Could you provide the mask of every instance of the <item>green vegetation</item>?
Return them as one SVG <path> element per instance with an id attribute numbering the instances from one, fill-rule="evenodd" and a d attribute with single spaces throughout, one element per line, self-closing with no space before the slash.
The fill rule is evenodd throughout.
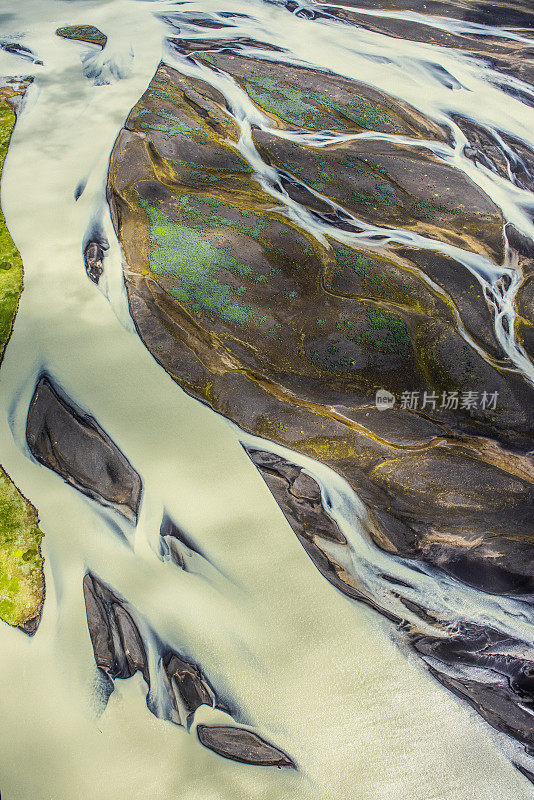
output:
<path id="1" fill-rule="evenodd" d="M 177 134 L 184 134 L 188 136 L 195 134 L 198 140 L 203 141 L 207 141 L 208 137 L 199 124 L 195 123 L 195 128 L 188 124 L 183 120 L 163 109 L 154 112 L 149 109 L 142 109 L 138 112 L 140 116 L 155 117 L 159 118 L 161 122 L 144 121 L 139 123 L 139 127 L 144 130 L 156 130 L 164 133 L 166 138 L 171 138 Z M 159 90 L 151 92 L 151 95 L 157 99 L 168 99 L 160 97 L 163 93 Z"/>
<path id="2" fill-rule="evenodd" d="M 213 56 L 207 52 L 198 52 L 200 53 L 196 53 L 196 57 L 212 65 L 214 65 L 215 64 Z"/>
<path id="3" fill-rule="evenodd" d="M 22 289 L 22 261 L 6 226 L 4 215 L 0 208 L 0 363 L 5 346 L 9 338 L 19 299 Z M 12 90 L 0 89 L 0 177 L 9 144 L 11 133 L 15 123 L 15 113 L 8 103 L 7 99 Z"/>
<path id="4" fill-rule="evenodd" d="M 150 221 L 150 240 L 151 244 L 150 269 L 154 274 L 177 278 L 181 285 L 171 291 L 176 300 L 197 312 L 202 311 L 215 314 L 228 322 L 240 324 L 250 323 L 254 318 L 254 310 L 241 301 L 242 293 L 237 286 L 235 288 L 219 281 L 216 274 L 223 270 L 229 272 L 238 278 L 251 277 L 253 272 L 250 266 L 240 263 L 227 248 L 214 246 L 197 228 L 175 223 L 154 205 L 146 201 L 140 201 Z"/>
<path id="5" fill-rule="evenodd" d="M 107 41 L 107 37 L 97 28 L 91 25 L 80 25 L 76 26 L 68 26 L 56 29 L 56 34 L 63 38 L 82 41 L 99 45 L 104 47 Z"/>
<path id="6" fill-rule="evenodd" d="M 449 208 L 432 200 L 425 200 L 421 199 L 411 205 L 413 214 L 425 218 L 431 218 L 435 213 L 457 215 L 462 213 L 462 208 Z"/>
<path id="7" fill-rule="evenodd" d="M 394 359 L 392 365 L 397 361 L 394 357 L 398 355 L 398 368 L 411 354 L 411 340 L 406 323 L 401 319 L 380 308 L 367 308 L 364 314 L 355 319 L 342 319 L 336 323 L 334 331 L 329 325 L 325 330 L 325 320 L 317 318 L 317 325 L 324 329 L 324 334 L 313 340 L 310 357 L 315 366 L 328 371 L 340 374 L 355 372 L 380 364 L 375 360 L 384 356 Z"/>
<path id="8" fill-rule="evenodd" d="M 5 472 L 0 467 L 0 618 L 9 624 L 16 626 L 36 616 L 39 612 L 44 597 L 44 582 L 40 544 L 43 535 L 37 526 L 38 520 L 36 510 L 21 494 Z"/>
<path id="9" fill-rule="evenodd" d="M 335 250 L 339 273 L 344 269 L 350 271 L 360 278 L 363 290 L 371 291 L 382 297 L 387 296 L 386 282 L 376 271 L 376 267 L 381 264 L 375 260 L 372 260 L 367 256 L 360 252 L 344 247 L 337 247 Z"/>
<path id="10" fill-rule="evenodd" d="M 37 525 L 37 515 L 35 509 L 21 494 L 0 466 L 0 619 L 12 625 L 18 625 L 38 615 L 44 596 L 43 562 L 39 547 L 42 535 Z M 6 226 L 4 215 L 0 208 L 0 363 L 11 331 L 22 288 L 22 261 Z M 6 100 L 16 92 L 10 88 L 2 88 L 0 92 L 0 178 L 15 120 L 15 113 Z"/>
<path id="11" fill-rule="evenodd" d="M 357 97 L 344 106 L 318 90 L 308 88 L 303 90 L 291 83 L 264 76 L 264 77 L 246 77 L 246 89 L 252 100 L 265 110 L 278 116 L 289 124 L 316 129 L 321 129 L 327 126 L 338 128 L 345 127 L 351 122 L 365 129 L 381 131 L 388 122 L 390 126 L 394 123 L 384 110 L 361 97 Z"/>
<path id="12" fill-rule="evenodd" d="M 367 329 L 360 335 L 353 338 L 356 342 L 370 346 L 383 353 L 396 353 L 403 356 L 408 354 L 412 342 L 405 322 L 382 309 L 367 309 L 366 316 Z"/>

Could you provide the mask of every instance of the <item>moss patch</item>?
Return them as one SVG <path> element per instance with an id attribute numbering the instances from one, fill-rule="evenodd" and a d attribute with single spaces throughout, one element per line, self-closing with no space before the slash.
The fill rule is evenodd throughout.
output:
<path id="1" fill-rule="evenodd" d="M 354 340 L 365 344 L 384 353 L 398 353 L 406 357 L 411 344 L 411 339 L 405 322 L 389 313 L 380 309 L 368 309 L 366 315 L 366 328 L 362 334 L 353 336 Z"/>
<path id="2" fill-rule="evenodd" d="M 6 226 L 4 215 L 0 208 L 0 363 L 7 342 L 9 338 L 19 299 L 22 289 L 22 261 Z M 12 89 L 0 89 L 0 181 L 4 162 L 7 154 L 10 138 L 15 122 L 15 113 L 8 103 L 7 98 L 14 93 Z"/>
<path id="3" fill-rule="evenodd" d="M 0 618 L 9 624 L 16 626 L 34 617 L 39 613 L 44 593 L 43 561 L 40 551 L 40 543 L 43 535 L 38 526 L 38 519 L 36 510 L 21 494 L 5 472 L 0 467 Z"/>
<path id="4" fill-rule="evenodd" d="M 89 43 L 97 44 L 104 47 L 107 41 L 107 37 L 97 28 L 91 25 L 79 25 L 77 26 L 68 26 L 56 29 L 56 34 L 63 38 L 88 42 Z"/>
<path id="5" fill-rule="evenodd" d="M 42 535 L 37 525 L 38 520 L 36 510 L 20 493 L 9 477 L 0 466 L 0 619 L 12 625 L 18 625 L 39 615 L 44 595 L 43 561 L 39 547 Z M 22 261 L 6 226 L 4 215 L 0 208 L 0 363 L 10 335 L 22 288 Z M 16 117 L 7 99 L 16 93 L 11 87 L 0 88 L 0 179 Z"/>
<path id="6" fill-rule="evenodd" d="M 314 129 L 320 129 L 327 125 L 336 128 L 353 123 L 364 129 L 382 131 L 386 123 L 392 124 L 392 120 L 384 110 L 361 97 L 356 97 L 345 105 L 338 102 L 317 89 L 307 88 L 303 90 L 296 85 L 286 81 L 282 81 L 266 76 L 264 77 L 247 77 L 245 86 L 248 94 L 257 105 L 292 125 Z"/>
<path id="7" fill-rule="evenodd" d="M 250 267 L 239 262 L 227 248 L 215 246 L 195 228 L 174 223 L 153 204 L 142 202 L 151 226 L 150 238 L 152 249 L 150 260 L 151 271 L 156 275 L 168 275 L 180 279 L 181 287 L 171 291 L 178 302 L 191 306 L 193 311 L 202 311 L 214 313 L 228 322 L 243 324 L 250 322 L 254 315 L 253 309 L 242 303 L 239 289 L 231 287 L 217 278 L 217 273 L 221 270 L 227 270 L 239 277 L 250 275 L 252 271 Z"/>

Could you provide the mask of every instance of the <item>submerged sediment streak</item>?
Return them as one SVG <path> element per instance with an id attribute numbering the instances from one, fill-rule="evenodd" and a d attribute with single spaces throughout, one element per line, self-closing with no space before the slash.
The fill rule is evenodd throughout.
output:
<path id="1" fill-rule="evenodd" d="M 0 380 L 0 432 L 6 467 L 39 508 L 46 526 L 49 597 L 37 636 L 21 644 L 16 630 L 1 629 L 0 681 L 21 687 L 19 700 L 6 696 L 0 722 L 6 743 L 6 798 L 28 799 L 44 784 L 57 800 L 71 800 L 72 791 L 49 766 L 67 752 L 80 797 L 106 798 L 120 790 L 137 799 L 156 789 L 167 796 L 238 798 L 441 797 L 445 800 L 527 799 L 531 795 L 532 629 L 532 221 L 532 90 L 525 57 L 529 31 L 447 17 L 441 6 L 391 14 L 310 3 L 115 2 L 91 7 L 75 2 L 44 24 L 38 1 L 24 48 L 3 49 L 0 57 L 32 64 L 35 77 L 12 149 L 3 198 L 11 231 L 27 266 L 26 288 Z M 38 698 L 51 724 L 34 770 L 12 771 L 33 728 L 16 704 Z M 401 395 L 426 394 L 425 409 L 401 407 Z M 377 388 L 396 396 L 395 408 L 376 410 Z M 463 396 L 486 392 L 485 406 L 462 404 Z M 20 10 L 13 4 L 14 32 L 25 30 Z M 442 407 L 440 398 L 453 392 L 459 401 Z M 266 483 L 295 533 L 284 523 Z M 237 424 L 229 427 L 208 405 Z M 38 145 L 41 171 L 32 169 Z"/>

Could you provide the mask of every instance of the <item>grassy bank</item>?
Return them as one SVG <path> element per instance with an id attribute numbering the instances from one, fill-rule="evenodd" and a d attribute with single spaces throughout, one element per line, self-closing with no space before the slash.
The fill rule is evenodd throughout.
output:
<path id="1" fill-rule="evenodd" d="M 18 489 L 0 466 L 0 618 L 11 625 L 22 625 L 38 618 L 44 597 L 43 561 L 40 550 L 42 534 L 38 527 L 37 511 Z M 22 289 L 22 260 L 8 231 L 3 213 L 0 206 L 0 364 L 10 336 Z M 14 87 L 0 88 L 0 193 L 2 171 L 16 117 L 9 100 L 19 93 Z"/>

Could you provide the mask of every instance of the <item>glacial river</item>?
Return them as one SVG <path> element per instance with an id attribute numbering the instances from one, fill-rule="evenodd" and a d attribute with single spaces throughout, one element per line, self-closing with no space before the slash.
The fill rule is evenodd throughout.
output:
<path id="1" fill-rule="evenodd" d="M 342 595 L 321 576 L 299 543 L 240 443 L 246 436 L 208 408 L 186 395 L 151 357 L 132 327 L 123 283 L 121 253 L 104 199 L 108 162 L 118 132 L 162 60 L 182 72 L 198 75 L 203 71 L 170 48 L 167 37 L 246 37 L 283 48 L 282 54 L 266 50 L 266 57 L 316 65 L 394 93 L 439 123 L 467 113 L 486 128 L 534 146 L 534 90 L 512 77 L 531 104 L 505 91 L 498 78 L 475 57 L 447 48 L 393 37 L 329 19 L 309 19 L 310 2 L 299 16 L 276 2 L 220 0 L 180 3 L 134 0 L 2 0 L 0 12 L 1 36 L 30 49 L 33 59 L 0 50 L 0 75 L 34 75 L 19 113 L 2 179 L 2 203 L 8 227 L 24 262 L 24 292 L 0 374 L 0 461 L 23 493 L 40 511 L 47 592 L 41 624 L 33 638 L 0 623 L 0 789 L 2 800 L 168 800 L 323 800 L 529 800 L 534 787 L 510 762 L 525 760 L 524 753 L 432 678 L 422 664 L 400 646 L 390 622 Z M 84 606 L 81 580 L 89 569 L 127 601 L 147 627 L 175 649 L 201 664 L 212 685 L 231 698 L 241 721 L 291 755 L 299 769 L 281 770 L 232 762 L 202 747 L 194 733 L 199 722 L 229 722 L 224 711 L 199 707 L 190 732 L 154 716 L 146 707 L 146 685 L 140 675 L 118 682 L 106 705 L 99 686 Z M 143 496 L 137 527 L 100 508 L 32 458 L 25 439 L 26 416 L 37 379 L 44 371 L 108 433 L 143 479 Z M 318 479 L 360 561 L 361 579 L 373 588 L 383 570 L 417 582 L 413 599 L 454 616 L 490 623 L 525 640 L 534 640 L 532 613 L 524 605 L 490 596 L 431 573 L 417 573 L 364 541 L 358 526 L 358 500 L 337 476 L 321 465 L 301 462 Z M 354 230 L 334 234 L 347 243 L 380 236 L 450 253 L 477 277 L 495 307 L 495 327 L 507 365 L 534 383 L 534 368 L 513 334 L 513 299 L 519 279 L 513 262 L 498 266 L 477 255 L 405 231 L 368 227 L 354 219 Z M 438 157 L 462 170 L 498 203 L 507 219 L 529 239 L 534 238 L 533 194 L 464 155 L 463 133 L 455 127 L 449 144 L 428 143 Z M 277 190 L 270 169 L 258 163 L 247 132 L 256 112 L 226 75 L 216 79 L 242 129 L 241 149 L 275 199 Z M 192 555 L 188 573 L 159 558 L 159 530 L 164 511 L 175 520 L 204 555 Z M 82 249 L 94 224 L 101 225 L 110 244 L 104 275 L 97 288 L 86 276 Z M 92 23 L 109 37 L 105 50 L 56 37 L 56 27 Z M 194 19 L 221 21 L 220 12 L 235 13 L 232 30 L 199 28 Z M 434 28 L 462 33 L 470 23 L 432 16 Z M 308 211 L 294 202 L 287 212 L 321 236 Z M 527 36 L 504 28 L 491 31 L 504 39 Z M 415 12 L 404 14 L 415 27 L 422 23 Z M 153 682 L 151 702 L 158 704 L 158 684 Z M 153 666 L 158 652 L 155 641 L 149 655 Z"/>

